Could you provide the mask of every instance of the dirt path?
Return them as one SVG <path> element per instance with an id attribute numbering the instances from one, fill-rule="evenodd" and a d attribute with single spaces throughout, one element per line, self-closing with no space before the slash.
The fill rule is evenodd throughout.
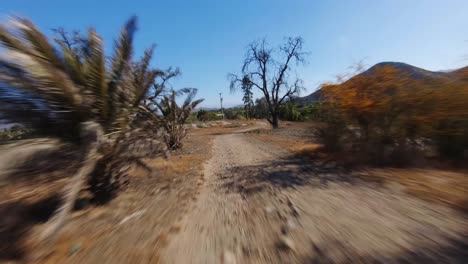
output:
<path id="1" fill-rule="evenodd" d="M 405 261 L 416 262 L 440 262 L 463 263 L 467 259 L 466 245 L 463 237 L 468 229 L 467 220 L 465 216 L 453 210 L 416 199 L 404 194 L 398 186 L 390 190 L 354 180 L 344 173 L 340 173 L 333 166 L 317 164 L 306 166 L 304 162 L 291 157 L 289 152 L 253 139 L 247 134 L 236 133 L 218 136 L 214 139 L 212 157 L 205 165 L 205 171 L 199 194 L 186 214 L 178 224 L 180 232 L 172 237 L 161 258 L 162 263 L 347 263 L 351 261 L 392 263 Z"/>

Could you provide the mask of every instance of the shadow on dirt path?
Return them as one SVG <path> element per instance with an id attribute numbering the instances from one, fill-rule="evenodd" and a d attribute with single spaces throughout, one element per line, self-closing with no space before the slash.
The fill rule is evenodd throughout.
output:
<path id="1" fill-rule="evenodd" d="M 58 195 L 52 195 L 34 203 L 28 204 L 20 201 L 7 204 L 0 206 L 0 213 L 0 236 L 3 242 L 0 248 L 0 260 L 9 260 L 20 259 L 24 257 L 24 247 L 22 243 L 24 238 L 34 225 L 46 222 L 52 215 L 55 209 L 59 206 L 60 200 Z"/>
<path id="2" fill-rule="evenodd" d="M 26 253 L 24 242 L 28 235 L 28 234 L 36 225 L 45 223 L 51 218 L 53 214 L 60 205 L 62 197 L 57 193 L 56 193 L 33 202 L 16 201 L 0 205 L 0 234 L 0 238 L 8 243 L 2 243 L 0 247 L 0 260 L 20 260 L 24 258 Z M 90 204 L 91 200 L 87 197 L 81 197 L 75 202 L 74 211 L 78 211 L 86 208 Z"/>
<path id="3" fill-rule="evenodd" d="M 328 164 L 318 165 L 314 166 L 307 164 L 311 162 L 295 155 L 290 155 L 277 160 L 273 163 L 269 162 L 247 166 L 235 166 L 230 168 L 230 175 L 218 178 L 222 181 L 226 191 L 237 191 L 245 195 L 259 192 L 271 187 L 284 189 L 291 188 L 295 188 L 306 185 L 315 188 L 326 188 L 331 183 L 366 184 L 362 181 L 359 181 L 344 170 Z"/>
<path id="4" fill-rule="evenodd" d="M 445 244 L 427 247 L 422 247 L 411 250 L 405 250 L 401 253 L 395 256 L 387 257 L 389 256 L 368 255 L 364 254 L 360 255 L 356 253 L 346 255 L 341 252 L 354 252 L 345 241 L 342 241 L 330 239 L 326 244 L 318 246 L 312 243 L 309 255 L 306 256 L 299 262 L 305 264 L 329 264 L 334 263 L 343 264 L 355 262 L 362 263 L 402 263 L 435 264 L 442 263 L 463 264 L 468 262 L 468 242 L 462 238 L 457 239 L 449 238 Z"/>

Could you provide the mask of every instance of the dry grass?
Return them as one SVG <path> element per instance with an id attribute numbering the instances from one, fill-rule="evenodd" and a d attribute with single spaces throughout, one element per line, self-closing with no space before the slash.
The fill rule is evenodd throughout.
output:
<path id="1" fill-rule="evenodd" d="M 284 135 L 284 133 L 279 134 L 275 134 L 271 129 L 259 129 L 250 132 L 251 136 L 264 142 L 278 146 L 283 149 L 286 149 L 295 154 L 308 157 L 315 157 L 319 154 L 318 150 L 323 146 L 314 142 L 309 138 Z M 286 124 L 287 127 L 294 126 L 290 122 Z"/>

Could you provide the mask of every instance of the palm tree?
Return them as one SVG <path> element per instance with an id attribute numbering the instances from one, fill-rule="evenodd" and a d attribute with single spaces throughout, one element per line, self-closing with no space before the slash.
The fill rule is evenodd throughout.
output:
<path id="1" fill-rule="evenodd" d="M 76 144 L 84 154 L 81 168 L 72 178 L 66 191 L 63 204 L 51 220 L 50 224 L 43 234 L 43 238 L 51 238 L 63 224 L 72 207 L 85 178 L 90 175 L 89 182 L 96 197 L 112 196 L 121 186 L 127 173 L 129 160 L 145 156 L 157 156 L 165 152 L 164 144 L 156 139 L 141 136 L 142 130 L 136 127 L 140 110 L 149 110 L 140 106 L 147 92 L 153 85 L 155 78 L 162 72 L 148 68 L 153 48 L 148 49 L 140 61 L 132 63 L 132 44 L 136 26 L 136 17 L 132 17 L 126 22 L 114 47 L 113 54 L 107 63 L 101 38 L 92 28 L 79 42 L 72 45 L 63 38 L 56 39 L 57 48 L 27 19 L 18 18 L 0 26 L 0 108 L 3 117 L 15 122 L 19 122 L 36 130 L 45 136 L 56 137 Z M 144 146 L 152 148 L 148 151 L 141 151 Z"/>
<path id="2" fill-rule="evenodd" d="M 157 117 L 165 131 L 165 141 L 169 149 L 176 149 L 182 147 L 184 138 L 186 134 L 185 122 L 192 112 L 204 99 L 193 100 L 198 90 L 194 88 L 186 88 L 178 91 L 173 90 L 163 96 L 161 100 L 155 104 L 160 113 Z M 186 94 L 187 96 L 182 105 L 178 105 L 176 100 L 177 96 L 181 95 Z"/>

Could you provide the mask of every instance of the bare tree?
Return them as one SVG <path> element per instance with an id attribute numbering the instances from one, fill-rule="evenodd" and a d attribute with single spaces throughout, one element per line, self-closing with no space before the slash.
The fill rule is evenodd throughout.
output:
<path id="1" fill-rule="evenodd" d="M 299 37 L 287 38 L 286 42 L 277 49 L 269 48 L 265 40 L 251 43 L 248 48 L 242 69 L 242 78 L 234 74 L 229 74 L 231 92 L 246 85 L 246 80 L 262 92 L 267 103 L 270 115 L 267 119 L 274 129 L 278 127 L 279 108 L 286 98 L 296 95 L 303 89 L 302 82 L 299 78 L 293 78 L 291 75 L 291 69 L 293 64 L 297 65 L 305 62 L 305 57 L 307 53 L 303 51 L 303 39 Z"/>

